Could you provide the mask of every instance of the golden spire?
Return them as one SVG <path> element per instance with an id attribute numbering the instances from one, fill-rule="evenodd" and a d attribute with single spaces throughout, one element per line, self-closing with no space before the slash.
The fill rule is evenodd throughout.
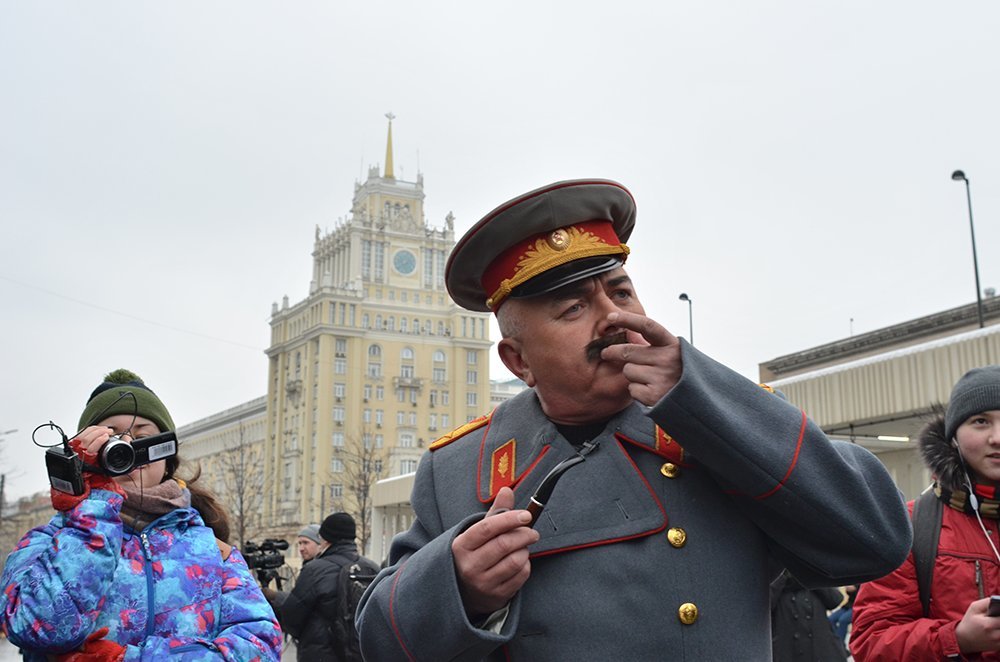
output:
<path id="1" fill-rule="evenodd" d="M 384 115 L 389 119 L 387 145 L 386 150 L 384 178 L 389 179 L 394 179 L 393 161 L 392 142 L 392 120 L 396 118 L 390 111 Z"/>

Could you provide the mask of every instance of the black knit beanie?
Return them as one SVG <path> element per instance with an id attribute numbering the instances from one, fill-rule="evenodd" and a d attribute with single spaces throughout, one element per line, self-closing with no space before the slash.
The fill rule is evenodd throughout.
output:
<path id="1" fill-rule="evenodd" d="M 952 391 L 945 417 L 945 427 L 946 439 L 953 439 L 957 428 L 972 415 L 992 410 L 1000 410 L 1000 364 L 971 369 L 957 382 Z"/>
<path id="2" fill-rule="evenodd" d="M 354 518 L 349 514 L 342 512 L 338 512 L 327 517 L 323 522 L 320 528 L 320 534 L 323 539 L 330 543 L 344 539 L 354 541 L 356 534 L 356 526 Z"/>
<path id="3" fill-rule="evenodd" d="M 141 416 L 155 423 L 161 432 L 175 429 L 173 421 L 167 409 L 157 396 L 144 383 L 136 374 L 124 369 L 118 369 L 105 376 L 103 383 L 96 387 L 89 397 L 78 424 L 79 431 L 111 416 L 122 414 Z"/>

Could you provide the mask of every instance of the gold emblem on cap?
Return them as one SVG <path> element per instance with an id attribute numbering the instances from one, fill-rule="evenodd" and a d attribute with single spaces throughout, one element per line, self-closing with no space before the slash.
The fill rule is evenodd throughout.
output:
<path id="1" fill-rule="evenodd" d="M 696 605 L 689 602 L 681 605 L 678 610 L 678 617 L 681 622 L 686 625 L 691 625 L 698 619 L 698 609 Z"/>
<path id="2" fill-rule="evenodd" d="M 554 231 L 544 238 L 538 238 L 534 242 L 519 259 L 512 276 L 502 281 L 499 287 L 486 301 L 487 307 L 494 309 L 508 296 L 515 287 L 553 268 L 580 258 L 604 255 L 628 255 L 630 251 L 626 244 L 608 244 L 600 237 L 589 231 L 573 226 L 569 226 Z"/>
<path id="3" fill-rule="evenodd" d="M 567 233 L 565 229 L 560 228 L 552 232 L 547 239 L 547 242 L 550 247 L 557 251 L 562 251 L 569 247 L 571 242 L 569 234 Z"/>

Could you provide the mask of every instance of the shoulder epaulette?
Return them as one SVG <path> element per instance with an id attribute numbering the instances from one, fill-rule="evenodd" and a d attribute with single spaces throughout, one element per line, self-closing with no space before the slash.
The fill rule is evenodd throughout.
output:
<path id="1" fill-rule="evenodd" d="M 475 419 L 455 429 L 439 438 L 430 444 L 429 450 L 433 451 L 443 447 L 477 429 L 481 428 L 489 423 L 492 413 L 490 413 Z"/>
<path id="2" fill-rule="evenodd" d="M 764 383 L 760 383 L 759 386 L 765 390 L 771 393 L 775 393 L 775 389 L 769 385 Z"/>

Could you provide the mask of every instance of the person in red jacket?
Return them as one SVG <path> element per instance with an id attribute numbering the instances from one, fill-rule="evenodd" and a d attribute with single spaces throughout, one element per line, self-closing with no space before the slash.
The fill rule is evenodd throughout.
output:
<path id="1" fill-rule="evenodd" d="M 997 488 L 1000 484 L 1000 364 L 970 370 L 955 384 L 945 415 L 925 425 L 918 438 L 921 453 L 934 478 L 933 491 L 943 504 L 939 539 L 930 590 L 929 613 L 925 615 L 920 599 L 913 554 L 893 573 L 862 585 L 855 603 L 850 648 L 856 662 L 875 660 L 932 660 L 955 659 L 1000 660 L 1000 616 L 990 616 L 987 611 L 990 595 L 1000 594 L 1000 495 Z"/>

